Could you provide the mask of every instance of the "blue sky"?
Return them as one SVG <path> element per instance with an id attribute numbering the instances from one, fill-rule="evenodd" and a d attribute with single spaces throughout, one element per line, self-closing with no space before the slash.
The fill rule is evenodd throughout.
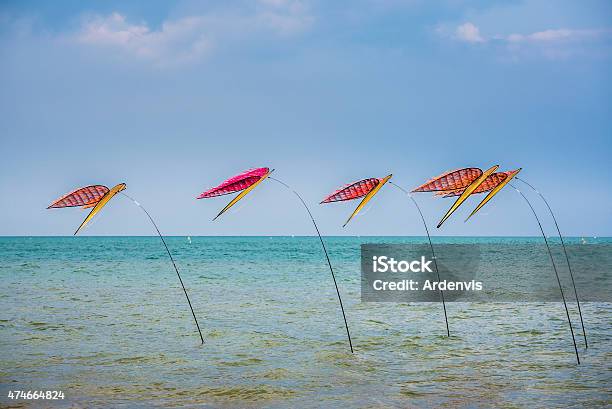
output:
<path id="1" fill-rule="evenodd" d="M 236 235 L 313 234 L 310 224 L 295 198 L 273 183 L 264 183 L 240 206 L 212 224 L 211 219 L 229 198 L 194 200 L 201 191 L 249 167 L 269 166 L 276 169 L 276 176 L 298 189 L 310 204 L 324 234 L 385 235 L 420 235 L 424 232 L 409 201 L 392 188 L 383 189 L 371 206 L 345 229 L 340 227 L 357 203 L 317 205 L 323 196 L 346 182 L 393 173 L 395 182 L 408 188 L 455 167 L 500 165 L 502 169 L 524 168 L 522 175 L 547 195 L 566 235 L 612 236 L 611 178 L 612 118 L 612 3 L 605 1 L 475 1 L 365 0 L 348 3 L 286 0 L 256 0 L 244 2 L 8 1 L 0 3 L 0 189 L 0 235 L 70 235 L 86 213 L 80 209 L 44 210 L 53 199 L 80 185 L 128 183 L 128 192 L 147 207 L 167 235 Z M 435 234 L 458 235 L 537 235 L 537 226 L 517 193 L 507 189 L 467 224 L 462 221 L 479 200 L 472 199 Z M 117 197 L 84 234 L 151 234 L 151 227 L 133 204 Z M 424 195 L 416 197 L 433 226 L 453 201 Z M 546 228 L 552 233 L 550 220 L 544 216 Z"/>

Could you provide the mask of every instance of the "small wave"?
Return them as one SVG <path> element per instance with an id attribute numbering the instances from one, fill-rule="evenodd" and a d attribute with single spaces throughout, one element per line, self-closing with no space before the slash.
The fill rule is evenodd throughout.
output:
<path id="1" fill-rule="evenodd" d="M 199 391 L 198 396 L 211 396 L 221 398 L 241 399 L 244 400 L 251 401 L 272 400 L 280 398 L 289 398 L 294 396 L 298 393 L 289 389 L 272 388 L 264 385 L 252 387 L 246 386 L 224 387 L 215 387 L 209 388 Z"/>
<path id="2" fill-rule="evenodd" d="M 258 358 L 249 358 L 245 359 L 236 361 L 222 361 L 221 360 L 220 365 L 233 367 L 240 366 L 247 366 L 260 364 L 260 363 L 264 361 Z"/>

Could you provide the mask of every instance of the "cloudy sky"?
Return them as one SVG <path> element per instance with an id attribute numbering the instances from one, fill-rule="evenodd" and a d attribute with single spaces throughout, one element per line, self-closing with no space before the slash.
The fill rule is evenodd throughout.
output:
<path id="1" fill-rule="evenodd" d="M 346 182 L 393 173 L 395 182 L 408 188 L 452 168 L 499 164 L 503 170 L 523 167 L 522 175 L 548 196 L 566 235 L 612 236 L 611 154 L 612 150 L 612 4 L 608 1 L 480 1 L 368 0 L 341 2 L 284 0 L 143 2 L 107 1 L 0 2 L 0 235 L 70 235 L 86 213 L 78 209 L 44 210 L 53 199 L 81 185 L 127 183 L 129 192 L 149 209 L 165 233 L 179 235 L 237 235 L 312 234 L 311 226 L 298 201 L 281 186 L 265 182 L 243 204 L 214 223 L 210 221 L 228 198 L 194 200 L 201 191 L 246 168 L 264 166 L 276 168 L 276 176 L 296 188 L 310 204 L 325 234 L 385 235 L 422 235 L 422 227 L 410 202 L 391 186 L 382 191 L 371 206 L 345 229 L 340 227 L 356 203 L 317 205 L 323 196 Z M 517 192 L 506 189 L 467 225 L 462 220 L 478 201 L 471 200 L 435 234 L 460 235 L 537 235 L 537 225 Z M 137 208 L 124 198 L 116 198 L 84 234 L 152 234 L 151 229 Z M 418 195 L 428 221 L 434 225 L 452 201 Z"/>

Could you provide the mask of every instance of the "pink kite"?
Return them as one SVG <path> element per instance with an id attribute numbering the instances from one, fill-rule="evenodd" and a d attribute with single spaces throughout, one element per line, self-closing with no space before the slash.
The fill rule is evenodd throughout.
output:
<path id="1" fill-rule="evenodd" d="M 197 199 L 209 198 L 234 193 L 246 189 L 258 181 L 269 172 L 269 168 L 265 167 L 260 168 L 250 169 L 226 180 L 219 185 L 208 190 L 199 195 Z"/>

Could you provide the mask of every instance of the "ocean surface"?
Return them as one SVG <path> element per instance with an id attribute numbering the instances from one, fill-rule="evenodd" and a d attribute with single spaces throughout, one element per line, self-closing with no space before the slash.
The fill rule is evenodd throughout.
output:
<path id="1" fill-rule="evenodd" d="M 364 303 L 360 301 L 360 243 L 427 243 L 424 237 L 325 237 L 344 303 L 356 353 L 351 354 L 332 279 L 317 237 L 172 237 L 166 238 L 187 287 L 206 342 L 201 345 L 185 296 L 163 246 L 158 237 L 0 237 L 0 407 L 135 407 L 260 407 L 283 408 L 308 407 L 603 407 L 612 405 L 612 304 L 606 300 L 581 304 L 590 348 L 585 349 L 579 318 L 572 294 L 567 295 L 582 365 L 577 365 L 563 305 L 555 302 L 447 303 L 451 335 L 448 339 L 440 303 Z M 510 249 L 514 245 L 541 244 L 541 238 L 434 238 L 434 244 L 471 243 L 498 244 Z M 603 260 L 612 245 L 610 238 L 569 238 L 570 245 Z M 66 398 L 57 401 L 9 400 L 9 390 L 62 391 Z M 520 274 L 554 274 L 525 262 Z M 609 278 L 612 265 L 606 260 L 595 268 Z M 564 259 L 557 259 L 561 274 L 565 276 Z"/>

